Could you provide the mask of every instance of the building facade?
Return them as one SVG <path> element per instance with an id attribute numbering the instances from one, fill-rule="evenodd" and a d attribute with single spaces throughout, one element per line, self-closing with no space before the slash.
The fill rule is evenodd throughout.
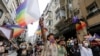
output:
<path id="1" fill-rule="evenodd" d="M 49 33 L 53 33 L 56 34 L 56 36 L 62 36 L 64 32 L 65 33 L 65 30 L 69 30 L 69 28 L 67 28 L 71 23 L 70 24 L 69 23 L 71 20 L 70 17 L 67 17 L 67 10 L 66 7 L 67 6 L 65 2 L 68 2 L 66 0 L 51 0 L 51 2 L 47 5 L 46 9 L 45 9 L 43 14 L 44 15 L 44 18 L 45 20 L 44 20 L 46 23 L 45 24 L 46 24 L 46 27 L 48 30 Z M 68 13 L 69 15 L 70 13 Z M 69 24 L 69 25 L 66 24 Z M 68 20 L 67 20 L 68 19 Z M 67 29 L 66 28 L 67 28 Z M 69 33 L 69 32 L 68 32 Z M 66 35 L 66 34 L 65 35 Z"/>
<path id="2" fill-rule="evenodd" d="M 53 34 L 54 32 L 57 36 L 61 36 L 62 35 L 67 38 L 74 37 L 79 37 L 76 35 L 82 36 L 79 38 L 83 38 L 85 34 L 86 36 L 87 32 L 91 32 L 89 33 L 93 34 L 95 33 L 100 34 L 99 29 L 100 31 L 100 18 L 99 20 L 100 16 L 100 12 L 99 14 L 100 10 L 100 1 L 98 0 L 51 0 L 51 1 L 48 7 L 49 9 L 44 10 L 49 12 L 45 15 L 52 15 L 52 16 L 51 18 L 44 15 L 46 19 L 46 20 L 48 19 L 53 20 L 52 25 L 49 27 L 52 27 L 53 31 Z M 79 31 L 76 31 L 76 25 L 77 24 L 73 23 L 74 16 L 75 18 L 77 15 L 77 18 L 81 21 L 85 22 L 87 24 L 87 28 L 84 28 L 86 29 L 80 31 L 81 34 L 77 33 Z M 46 21 L 47 22 L 48 24 L 48 21 Z M 51 8 L 52 6 L 52 10 Z M 54 8 L 56 9 L 53 9 Z"/>
<path id="3" fill-rule="evenodd" d="M 0 21 L 0 25 L 7 24 L 7 23 L 10 24 L 14 24 L 16 22 L 14 21 L 16 17 L 16 10 L 19 4 L 20 3 L 16 0 L 0 0 L 0 12 L 1 10 L 0 15 L 1 13 Z"/>
<path id="4" fill-rule="evenodd" d="M 44 21 L 45 26 L 48 30 L 48 33 L 53 33 L 54 31 L 54 17 L 55 19 L 54 6 L 55 6 L 53 1 L 52 1 L 49 3 L 48 4 L 46 8 L 43 13 L 43 16 L 45 20 Z"/>
<path id="5" fill-rule="evenodd" d="M 99 20 L 100 16 L 100 1 L 98 0 L 87 0 L 89 1 L 85 0 L 81 0 L 83 1 L 80 0 L 80 10 L 82 11 L 83 18 L 84 16 L 88 24 L 88 31 L 93 34 L 96 33 L 100 34 L 99 29 L 100 31 L 100 18 Z M 82 6 L 83 6 L 83 7 L 82 8 Z"/>

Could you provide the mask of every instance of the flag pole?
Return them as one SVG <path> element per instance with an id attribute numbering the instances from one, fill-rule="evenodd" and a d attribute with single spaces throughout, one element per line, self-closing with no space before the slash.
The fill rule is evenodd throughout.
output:
<path id="1" fill-rule="evenodd" d="M 39 23 L 41 30 L 41 34 L 44 44 L 46 41 L 46 36 L 44 30 L 44 25 L 43 21 L 44 23 L 44 19 L 45 18 L 41 17 Z"/>
<path id="2" fill-rule="evenodd" d="M 46 45 L 47 41 L 44 29 L 44 25 L 43 21 L 44 23 L 44 18 L 42 16 L 39 21 L 39 23 L 41 30 L 41 37 L 43 40 L 44 44 L 44 48 L 41 54 L 41 56 L 45 56 L 46 51 L 45 51 L 46 49 Z"/>

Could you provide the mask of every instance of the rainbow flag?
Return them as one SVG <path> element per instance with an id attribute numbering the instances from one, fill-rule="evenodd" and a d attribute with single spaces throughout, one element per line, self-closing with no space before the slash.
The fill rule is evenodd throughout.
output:
<path id="1" fill-rule="evenodd" d="M 15 37 L 14 38 L 18 36 L 23 32 L 25 28 L 23 28 L 17 25 L 5 25 L 5 27 L 12 29 L 13 29 L 13 36 L 11 37 Z"/>
<path id="2" fill-rule="evenodd" d="M 17 14 L 16 21 L 18 24 L 18 25 L 22 26 L 26 26 L 25 17 L 24 18 L 26 11 L 27 0 L 25 0 L 16 10 L 16 16 Z"/>
<path id="3" fill-rule="evenodd" d="M 34 33 L 40 35 L 41 35 L 41 29 L 39 29 Z"/>
<path id="4" fill-rule="evenodd" d="M 16 9 L 16 13 L 17 17 L 16 16 L 16 21 L 18 24 L 18 25 L 22 26 L 26 26 L 28 24 L 32 23 L 38 19 L 39 19 L 40 15 L 39 11 L 39 7 L 37 6 L 38 4 L 37 0 L 24 0 L 24 2 Z"/>
<path id="5" fill-rule="evenodd" d="M 37 30 L 35 33 L 36 34 L 41 35 L 42 34 L 41 29 L 39 26 Z M 44 28 L 44 32 L 47 32 L 48 31 L 47 28 Z"/>
<path id="6" fill-rule="evenodd" d="M 13 37 L 17 37 L 18 36 L 23 32 L 24 32 L 24 29 L 18 28 L 12 28 L 14 29 L 13 33 Z"/>

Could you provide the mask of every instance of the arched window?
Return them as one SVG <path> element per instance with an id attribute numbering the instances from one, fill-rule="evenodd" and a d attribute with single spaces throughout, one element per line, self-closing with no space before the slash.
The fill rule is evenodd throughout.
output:
<path id="1" fill-rule="evenodd" d="M 0 8 L 0 19 L 2 17 L 3 13 L 3 12 Z"/>

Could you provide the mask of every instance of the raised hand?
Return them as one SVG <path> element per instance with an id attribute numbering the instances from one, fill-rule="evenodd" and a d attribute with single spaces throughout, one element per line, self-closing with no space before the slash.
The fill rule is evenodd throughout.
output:
<path id="1" fill-rule="evenodd" d="M 44 27 L 44 22 L 43 24 L 44 19 L 41 17 L 39 21 L 39 23 L 40 27 Z"/>

